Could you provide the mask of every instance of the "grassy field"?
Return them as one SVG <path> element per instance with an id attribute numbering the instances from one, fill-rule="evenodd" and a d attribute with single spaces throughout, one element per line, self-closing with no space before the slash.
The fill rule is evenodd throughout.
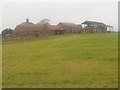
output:
<path id="1" fill-rule="evenodd" d="M 113 88 L 118 87 L 118 41 L 117 34 L 75 34 L 77 35 L 72 35 L 68 36 L 64 35 L 57 36 L 56 35 L 54 39 L 40 40 L 26 42 L 18 43 L 7 44 L 2 46 L 3 50 L 3 82 L 3 87 L 8 88 L 12 87 L 12 88 L 16 87 L 31 88 Z"/>

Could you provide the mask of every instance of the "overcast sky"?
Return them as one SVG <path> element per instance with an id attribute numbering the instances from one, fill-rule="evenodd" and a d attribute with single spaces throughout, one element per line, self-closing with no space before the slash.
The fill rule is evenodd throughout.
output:
<path id="1" fill-rule="evenodd" d="M 42 19 L 47 18 L 45 19 L 50 19 L 50 24 L 56 25 L 57 24 L 60 22 L 71 22 L 76 24 L 80 24 L 85 21 L 88 20 L 97 21 L 105 23 L 105 24 L 114 26 L 114 30 L 118 30 L 118 7 L 117 2 L 5 2 L 3 3 L 2 4 L 2 30 L 6 28 L 10 28 L 14 29 L 16 26 L 17 25 L 23 22 L 25 22 L 26 19 L 29 18 L 30 22 L 37 23 Z"/>

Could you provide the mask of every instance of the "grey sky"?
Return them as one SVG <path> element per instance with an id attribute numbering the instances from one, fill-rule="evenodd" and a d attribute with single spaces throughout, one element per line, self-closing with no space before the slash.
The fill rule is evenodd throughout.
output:
<path id="1" fill-rule="evenodd" d="M 70 22 L 78 24 L 80 24 L 84 21 L 86 20 L 99 21 L 104 23 L 110 25 L 114 26 L 114 29 L 117 30 L 118 30 L 118 9 L 117 2 L 25 2 L 5 2 L 7 3 L 2 3 L 2 30 L 6 28 L 10 28 L 14 29 L 16 26 L 17 25 L 25 21 L 26 18 L 29 18 L 31 22 L 36 23 L 38 23 L 40 20 L 45 18 L 50 19 L 50 24 L 57 24 L 60 22 Z"/>

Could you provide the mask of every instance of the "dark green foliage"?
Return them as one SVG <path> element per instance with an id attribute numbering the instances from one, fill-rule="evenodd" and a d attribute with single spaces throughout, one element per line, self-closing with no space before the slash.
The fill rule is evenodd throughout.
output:
<path id="1" fill-rule="evenodd" d="M 12 34 L 13 32 L 13 30 L 9 28 L 10 29 L 7 28 L 2 31 L 2 35 Z"/>

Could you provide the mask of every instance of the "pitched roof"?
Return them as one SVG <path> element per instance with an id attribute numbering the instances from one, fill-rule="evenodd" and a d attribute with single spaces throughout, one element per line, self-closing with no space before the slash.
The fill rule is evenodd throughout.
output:
<path id="1" fill-rule="evenodd" d="M 106 24 L 102 23 L 102 22 L 90 21 L 86 21 L 81 24 L 85 24 L 96 25 L 96 24 L 100 26 L 106 27 Z"/>
<path id="2" fill-rule="evenodd" d="M 105 24 L 101 22 L 91 21 L 86 21 L 81 24 L 104 24 L 105 26 Z"/>
<path id="3" fill-rule="evenodd" d="M 65 30 L 63 28 L 58 25 L 45 25 L 51 30 Z"/>
<path id="4" fill-rule="evenodd" d="M 34 24 L 30 22 L 24 22 L 18 25 L 16 26 L 33 26 Z"/>
<path id="5" fill-rule="evenodd" d="M 24 22 L 16 26 L 33 26 L 35 24 L 31 22 L 29 22 L 29 19 L 26 19 L 26 22 Z"/>
<path id="6" fill-rule="evenodd" d="M 61 22 L 57 25 L 61 24 L 65 25 L 65 26 L 76 27 L 76 24 L 72 23 L 65 22 Z"/>

